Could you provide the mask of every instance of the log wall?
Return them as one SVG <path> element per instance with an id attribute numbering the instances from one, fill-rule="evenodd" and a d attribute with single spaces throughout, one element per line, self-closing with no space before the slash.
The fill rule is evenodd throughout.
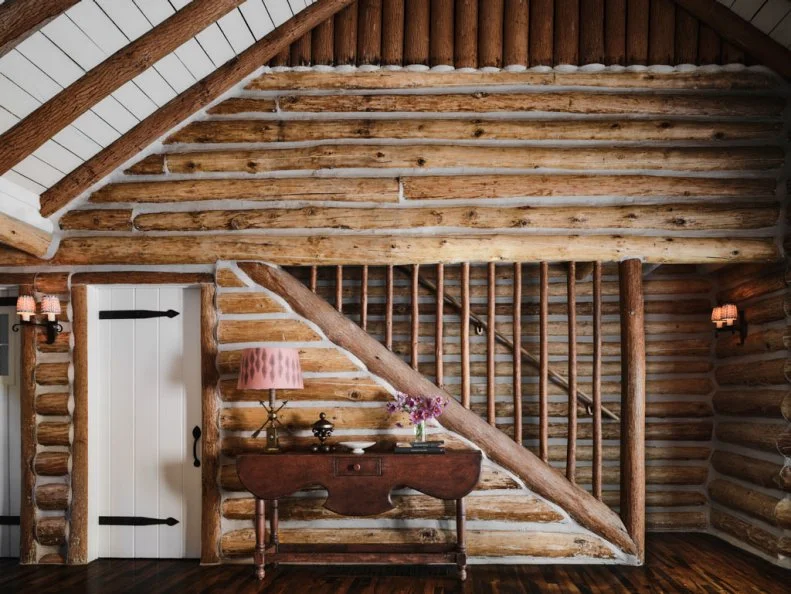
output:
<path id="1" fill-rule="evenodd" d="M 708 487 L 711 504 L 711 530 L 734 544 L 755 552 L 782 566 L 791 567 L 791 382 L 788 317 L 791 312 L 791 291 L 788 286 L 789 276 L 786 264 L 770 267 L 738 266 L 724 268 L 716 272 L 718 302 L 736 304 L 748 321 L 749 333 L 744 345 L 739 344 L 739 337 L 723 333 L 717 338 L 715 350 L 715 375 L 717 386 L 713 399 L 716 441 Z"/>
<path id="2" fill-rule="evenodd" d="M 260 393 L 236 390 L 239 349 L 257 345 L 286 345 L 300 348 L 306 389 L 278 391 L 278 398 L 290 401 L 279 416 L 284 426 L 284 443 L 312 444 L 311 426 L 323 411 L 335 425 L 334 443 L 345 439 L 410 440 L 412 429 L 396 427 L 405 418 L 387 415 L 384 404 L 392 396 L 392 388 L 371 373 L 352 355 L 329 342 L 317 328 L 293 312 L 280 299 L 254 283 L 233 264 L 222 264 L 223 276 L 236 275 L 242 287 L 217 287 L 220 391 L 221 402 L 219 417 L 222 462 L 220 472 L 222 527 L 219 555 L 226 560 L 251 557 L 254 543 L 253 500 L 238 481 L 233 460 L 241 453 L 260 451 L 266 443 L 248 436 L 263 423 L 267 415 L 259 404 Z M 502 560 L 623 559 L 622 554 L 598 537 L 580 528 L 564 511 L 526 489 L 514 476 L 490 461 L 485 461 L 481 483 L 468 499 L 468 552 L 473 558 L 494 557 Z M 396 509 L 380 516 L 363 519 L 339 517 L 321 506 L 326 494 L 314 488 L 280 502 L 281 542 L 325 542 L 340 543 L 360 541 L 389 543 L 444 542 L 453 537 L 452 523 L 437 522 L 453 518 L 453 508 L 443 503 L 407 490 L 395 492 Z M 462 439 L 437 425 L 429 430 L 432 437 L 446 440 L 450 447 L 464 447 Z M 355 303 L 344 296 L 344 308 Z M 378 301 L 382 293 L 372 286 Z M 323 277 L 320 289 L 328 287 Z"/>
<path id="3" fill-rule="evenodd" d="M 267 261 L 280 264 L 390 264 L 474 261 L 619 260 L 634 257 L 653 263 L 757 262 L 778 260 L 779 209 L 778 194 L 785 158 L 783 148 L 784 83 L 759 70 L 738 71 L 606 72 L 521 72 L 301 71 L 267 72 L 167 138 L 162 149 L 133 164 L 60 219 L 61 240 L 52 264 L 213 264 L 217 259 Z M 31 256 L 6 255 L 10 264 L 32 263 Z"/>
<path id="4" fill-rule="evenodd" d="M 712 283 L 689 266 L 664 266 L 652 272 L 646 266 L 647 404 L 646 423 L 647 525 L 649 530 L 704 530 L 707 525 L 705 482 L 707 478 L 713 427 L 710 309 Z M 604 265 L 602 288 L 602 396 L 603 406 L 619 414 L 621 382 L 618 266 Z M 562 265 L 550 266 L 548 339 L 550 367 L 567 376 L 568 350 L 566 271 Z M 590 395 L 592 376 L 592 281 L 590 273 L 576 284 L 578 388 Z M 494 366 L 495 425 L 512 436 L 515 423 L 513 397 L 513 354 L 506 346 L 497 343 Z M 411 280 L 407 271 L 395 268 L 393 298 L 393 350 L 410 363 L 412 340 Z M 445 389 L 462 400 L 461 319 L 456 311 L 446 307 L 443 316 L 443 381 Z M 421 285 L 419 292 L 419 335 L 417 369 L 436 382 L 436 294 Z M 521 345 L 537 357 L 539 352 L 539 266 L 523 264 Z M 549 463 L 565 471 L 568 419 L 567 394 L 562 388 L 549 383 Z M 471 408 L 486 418 L 489 380 L 486 333 L 477 333 L 473 323 L 470 334 L 470 378 Z M 603 417 L 603 500 L 617 510 L 619 503 L 620 422 Z M 539 369 L 522 364 L 523 444 L 538 455 Z M 385 344 L 386 298 L 386 268 L 368 266 L 367 331 Z M 513 332 L 513 265 L 496 265 L 495 327 L 510 339 Z M 590 491 L 592 487 L 592 416 L 579 405 L 576 481 Z M 343 313 L 353 320 L 361 322 L 361 268 L 343 267 Z M 471 265 L 470 312 L 488 323 L 488 273 L 486 265 Z M 336 284 L 335 267 L 319 267 L 317 294 L 334 303 Z M 444 266 L 445 295 L 460 299 L 460 266 Z M 420 276 L 432 281 L 436 279 L 435 266 L 420 266 Z M 290 271 L 308 285 L 310 269 L 296 268 Z"/>
<path id="5" fill-rule="evenodd" d="M 733 61 L 752 63 L 752 58 L 725 41 L 714 31 L 674 3 L 663 0 L 648 0 L 629 6 L 628 17 L 625 2 L 605 11 L 603 3 L 543 0 L 532 3 L 522 0 L 458 0 L 454 2 L 446 0 L 411 2 L 407 0 L 359 0 L 307 34 L 271 62 L 273 66 L 296 66 L 336 64 L 422 65 L 468 67 L 526 67 L 565 64 L 726 64 Z"/>
<path id="6" fill-rule="evenodd" d="M 71 381 L 71 317 L 69 275 L 61 273 L 0 274 L 0 285 L 16 285 L 20 292 L 36 294 L 38 300 L 44 294 L 56 294 L 62 302 L 63 314 L 60 318 L 64 331 L 51 346 L 47 344 L 44 328 L 36 328 L 33 333 L 34 345 L 30 354 L 23 354 L 20 367 L 21 389 L 30 396 L 22 398 L 23 429 L 22 442 L 23 486 L 29 491 L 21 501 L 22 533 L 20 555 L 22 563 L 65 563 L 67 551 L 68 521 L 72 503 L 71 484 L 72 411 L 74 410 Z M 33 523 L 26 532 L 28 520 Z"/>

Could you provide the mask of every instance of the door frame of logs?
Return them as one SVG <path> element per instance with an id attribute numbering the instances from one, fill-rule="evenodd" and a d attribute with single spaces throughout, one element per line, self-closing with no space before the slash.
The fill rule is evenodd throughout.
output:
<path id="1" fill-rule="evenodd" d="M 218 387 L 215 288 L 214 275 L 149 272 L 118 273 L 114 272 L 75 273 L 69 278 L 74 342 L 71 359 L 74 371 L 73 384 L 72 440 L 70 446 L 71 470 L 68 474 L 71 492 L 68 514 L 67 565 L 88 564 L 88 483 L 89 470 L 88 429 L 88 290 L 91 285 L 175 285 L 200 288 L 201 378 L 202 435 L 201 452 L 202 515 L 201 522 L 201 564 L 219 563 L 220 512 L 219 467 L 219 428 L 216 421 L 219 410 Z M 22 334 L 20 373 L 22 380 L 20 388 L 22 472 L 21 481 L 23 489 L 20 511 L 20 563 L 25 564 L 39 564 L 37 544 L 38 524 L 34 492 L 36 485 L 35 461 L 37 450 L 36 383 L 36 337 L 34 328 L 24 327 Z M 33 285 L 19 284 L 19 292 L 33 290 Z"/>

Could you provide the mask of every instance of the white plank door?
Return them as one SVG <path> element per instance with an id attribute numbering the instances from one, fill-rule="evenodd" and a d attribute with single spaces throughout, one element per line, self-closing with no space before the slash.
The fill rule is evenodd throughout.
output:
<path id="1" fill-rule="evenodd" d="M 97 557 L 134 558 L 196 558 L 200 556 L 201 470 L 193 465 L 193 427 L 201 425 L 200 380 L 200 293 L 197 288 L 99 288 L 91 291 L 91 318 L 93 343 L 89 348 L 89 360 L 99 367 L 92 375 L 90 430 L 97 432 L 91 452 L 91 470 L 97 471 L 95 516 L 121 516 L 179 520 L 175 526 L 99 526 Z M 180 312 L 178 316 L 135 320 L 97 320 L 100 310 L 142 310 L 165 311 L 170 309 Z"/>
<path id="2" fill-rule="evenodd" d="M 0 516 L 20 516 L 20 474 L 21 470 L 19 390 L 19 335 L 11 331 L 11 325 L 16 321 L 14 307 L 0 307 Z M 0 523 L 0 557 L 19 557 L 19 526 Z"/>

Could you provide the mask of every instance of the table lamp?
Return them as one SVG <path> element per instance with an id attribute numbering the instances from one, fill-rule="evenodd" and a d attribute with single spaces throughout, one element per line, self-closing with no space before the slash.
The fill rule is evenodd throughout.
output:
<path id="1" fill-rule="evenodd" d="M 276 389 L 304 389 L 298 349 L 290 348 L 258 347 L 243 350 L 237 387 L 241 390 L 269 390 L 269 407 L 262 400 L 260 403 L 268 413 L 267 421 L 253 434 L 254 439 L 266 428 L 266 445 L 264 451 L 270 453 L 280 451 L 277 425 L 280 424 L 276 414 L 286 405 L 287 401 L 282 404 L 279 408 L 275 409 Z"/>

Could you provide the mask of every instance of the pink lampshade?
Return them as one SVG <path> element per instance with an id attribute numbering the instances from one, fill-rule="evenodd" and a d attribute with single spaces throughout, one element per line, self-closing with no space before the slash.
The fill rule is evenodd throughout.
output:
<path id="1" fill-rule="evenodd" d="M 29 321 L 32 316 L 36 314 L 36 303 L 34 297 L 31 295 L 20 295 L 17 300 L 16 312 L 25 321 Z"/>
<path id="2" fill-rule="evenodd" d="M 283 389 L 304 389 L 298 349 L 287 348 L 260 347 L 256 348 L 245 349 L 242 354 L 238 383 L 236 388 L 244 390 Z"/>
<path id="3" fill-rule="evenodd" d="M 42 298 L 41 305 L 41 313 L 47 315 L 47 317 L 50 321 L 54 321 L 57 315 L 62 314 L 60 301 L 57 296 L 51 295 L 46 295 Z"/>

